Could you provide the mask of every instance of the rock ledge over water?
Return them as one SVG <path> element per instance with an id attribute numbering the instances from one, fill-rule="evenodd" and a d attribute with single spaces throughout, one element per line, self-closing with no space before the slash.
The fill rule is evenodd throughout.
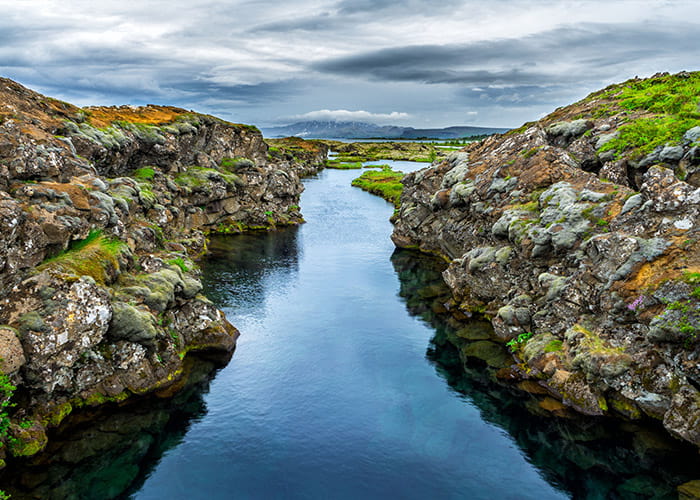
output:
<path id="1" fill-rule="evenodd" d="M 645 80 L 636 79 L 601 90 L 534 123 L 472 145 L 429 168 L 407 175 L 393 238 L 397 246 L 439 254 L 450 262 L 444 276 L 454 295 L 454 307 L 467 314 L 485 313 L 491 320 L 498 338 L 514 346 L 516 363 L 512 369 L 519 377 L 535 380 L 553 396 L 577 411 L 591 415 L 615 414 L 630 419 L 657 418 L 675 436 L 700 446 L 700 159 L 700 114 L 697 94 L 700 72 L 673 75 L 661 74 Z"/>

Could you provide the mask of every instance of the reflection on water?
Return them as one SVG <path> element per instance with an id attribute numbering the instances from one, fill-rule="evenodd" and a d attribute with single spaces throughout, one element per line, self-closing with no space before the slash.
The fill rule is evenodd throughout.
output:
<path id="1" fill-rule="evenodd" d="M 202 281 L 204 286 L 204 294 L 220 308 L 231 308 L 241 305 L 242 300 L 248 303 L 260 301 L 266 292 L 263 284 L 267 276 L 275 274 L 289 282 L 298 269 L 299 252 L 298 243 L 298 227 L 292 226 L 272 232 L 260 232 L 230 236 L 213 236 L 208 247 L 206 263 L 203 267 Z"/>
<path id="2" fill-rule="evenodd" d="M 450 387 L 479 408 L 483 419 L 502 428 L 512 436 L 534 466 L 538 468 L 549 483 L 571 493 L 574 498 L 678 498 L 675 487 L 700 475 L 700 462 L 696 451 L 672 439 L 661 430 L 650 426 L 566 414 L 566 418 L 557 418 L 546 410 L 545 396 L 529 394 L 498 381 L 495 376 L 496 369 L 475 358 L 461 359 L 459 350 L 480 340 L 466 340 L 456 334 L 463 327 L 447 314 L 443 306 L 450 296 L 441 276 L 444 263 L 434 258 L 407 251 L 397 251 L 391 258 L 401 283 L 400 295 L 405 299 L 409 313 L 420 317 L 436 330 L 427 355 L 435 364 L 436 371 L 446 380 Z"/>
<path id="3" fill-rule="evenodd" d="M 179 444 L 191 425 L 203 417 L 207 411 L 203 398 L 216 371 L 216 363 L 190 356 L 186 360 L 185 368 L 187 375 L 186 386 L 171 399 L 149 398 L 123 405 L 79 412 L 70 416 L 53 435 L 45 452 L 26 464 L 5 469 L 0 479 L 3 488 L 15 500 L 28 498 L 43 499 L 90 499 L 101 500 L 121 497 L 125 492 L 137 490 L 165 453 Z"/>

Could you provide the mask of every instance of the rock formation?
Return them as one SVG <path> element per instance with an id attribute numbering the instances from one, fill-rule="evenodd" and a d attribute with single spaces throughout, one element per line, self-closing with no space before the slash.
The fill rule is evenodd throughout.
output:
<path id="1" fill-rule="evenodd" d="M 206 249 L 206 234 L 266 228 L 303 221 L 299 212 L 300 176 L 321 169 L 327 150 L 322 144 L 306 143 L 302 151 L 283 151 L 270 155 L 258 129 L 177 108 L 157 106 L 81 108 L 37 94 L 8 79 L 0 79 L 0 323 L 0 410 L 16 407 L 0 413 L 0 465 L 5 455 L 24 456 L 35 454 L 47 444 L 46 429 L 56 425 L 75 408 L 122 401 L 132 396 L 157 391 L 166 395 L 177 388 L 183 369 L 183 357 L 194 351 L 230 356 L 239 333 L 202 294 L 195 258 Z"/>
<path id="2" fill-rule="evenodd" d="M 628 419 L 657 418 L 675 436 L 700 446 L 700 111 L 698 104 L 699 72 L 673 75 L 661 74 L 645 80 L 635 79 L 597 92 L 534 123 L 472 145 L 429 168 L 407 175 L 393 237 L 395 245 L 435 253 L 450 261 L 444 277 L 453 294 L 452 310 L 465 314 L 483 313 L 491 319 L 495 337 L 513 347 L 515 362 L 508 376 L 535 380 L 552 395 L 578 411 L 590 415 L 616 414 Z"/>

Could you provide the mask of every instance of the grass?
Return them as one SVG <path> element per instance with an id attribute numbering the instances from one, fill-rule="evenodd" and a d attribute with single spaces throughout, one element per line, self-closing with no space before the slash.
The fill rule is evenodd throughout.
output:
<path id="1" fill-rule="evenodd" d="M 700 99 L 700 72 L 695 72 L 684 78 L 673 75 L 669 75 L 638 81 L 630 81 L 610 87 L 602 94 L 606 97 L 615 99 L 618 106 L 624 110 L 639 114 L 639 116 L 619 128 L 619 136 L 605 144 L 599 152 L 614 150 L 619 157 L 623 152 L 629 152 L 632 157 L 640 157 L 649 153 L 659 146 L 680 143 L 683 135 L 688 129 L 700 125 L 700 110 L 698 106 Z"/>
<path id="2" fill-rule="evenodd" d="M 91 276 L 97 283 L 104 284 L 108 282 L 111 269 L 119 269 L 119 256 L 126 247 L 124 242 L 104 236 L 101 230 L 92 230 L 85 239 L 74 242 L 64 251 L 55 256 L 44 261 L 37 269 L 41 271 L 51 269 L 80 276 Z"/>
<path id="3" fill-rule="evenodd" d="M 352 185 L 370 193 L 377 195 L 390 202 L 397 208 L 400 206 L 400 199 L 403 188 L 403 184 L 400 182 L 404 175 L 403 172 L 392 170 L 389 166 L 384 166 L 378 171 L 373 170 L 365 172 L 359 177 L 352 181 Z"/>
<path id="4" fill-rule="evenodd" d="M 344 143 L 336 141 L 320 141 L 325 143 L 332 150 L 338 152 L 338 156 L 334 159 L 346 163 L 375 161 L 378 160 L 401 160 L 423 162 L 430 162 L 435 160 L 438 155 L 438 151 L 434 145 L 426 143 L 414 142 L 366 142 Z"/>
<path id="5" fill-rule="evenodd" d="M 363 167 L 362 162 L 354 162 L 350 163 L 337 160 L 326 160 L 326 168 L 335 169 L 345 170 L 356 169 L 362 169 Z"/>

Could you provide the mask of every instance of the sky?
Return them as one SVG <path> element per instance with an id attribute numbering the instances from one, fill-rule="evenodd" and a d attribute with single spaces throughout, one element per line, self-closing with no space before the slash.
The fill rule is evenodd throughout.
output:
<path id="1" fill-rule="evenodd" d="M 424 128 L 457 125 L 516 127 L 581 98 L 593 91 L 636 76 L 700 69 L 700 3 L 696 0 L 402 0 L 288 0 L 284 2 L 189 0 L 140 0 L 0 0 L 0 73 L 44 94 L 80 105 L 160 104 L 177 106 L 263 127 L 310 119 L 362 121 Z"/>

